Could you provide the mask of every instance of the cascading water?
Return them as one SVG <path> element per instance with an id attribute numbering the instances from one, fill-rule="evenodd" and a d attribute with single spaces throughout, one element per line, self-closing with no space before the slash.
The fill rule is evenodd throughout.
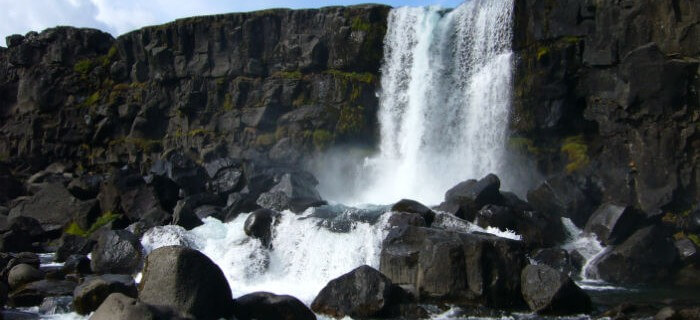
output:
<path id="1" fill-rule="evenodd" d="M 440 203 L 446 190 L 462 180 L 481 177 L 489 173 L 501 173 L 503 168 L 506 135 L 511 99 L 512 58 L 511 39 L 513 0 L 498 1 L 472 0 L 447 13 L 438 7 L 415 8 L 407 7 L 392 10 L 389 16 L 382 70 L 379 120 L 381 128 L 381 142 L 379 155 L 366 160 L 356 179 L 358 193 L 334 198 L 345 203 L 391 203 L 402 198 L 411 198 L 431 204 Z"/>

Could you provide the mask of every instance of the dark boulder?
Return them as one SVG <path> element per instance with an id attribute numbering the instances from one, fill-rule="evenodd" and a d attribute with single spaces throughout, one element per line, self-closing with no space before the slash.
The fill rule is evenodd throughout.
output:
<path id="1" fill-rule="evenodd" d="M 22 263 L 12 267 L 8 274 L 7 279 L 8 286 L 12 289 L 16 289 L 28 283 L 44 279 L 45 274 L 33 266 L 26 264 Z"/>
<path id="2" fill-rule="evenodd" d="M 24 194 L 25 190 L 24 186 L 20 180 L 14 176 L 9 168 L 4 164 L 0 162 L 0 204 L 4 204 L 7 202 Z"/>
<path id="3" fill-rule="evenodd" d="M 59 244 L 54 256 L 54 260 L 58 262 L 62 262 L 66 260 L 69 256 L 76 254 L 86 255 L 91 252 L 96 242 L 96 241 L 85 237 L 74 235 L 64 233 L 60 239 Z"/>
<path id="4" fill-rule="evenodd" d="M 230 167 L 228 168 L 219 169 L 218 171 L 214 176 L 210 177 L 211 179 L 207 184 L 207 189 L 211 192 L 215 194 L 222 195 L 226 195 L 238 190 L 242 183 L 242 178 L 243 176 L 241 168 L 234 168 Z"/>
<path id="5" fill-rule="evenodd" d="M 98 239 L 91 253 L 91 268 L 95 273 L 102 274 L 110 273 L 117 274 L 132 274 L 136 272 L 140 269 L 142 261 L 142 252 L 143 250 L 138 238 L 131 233 L 125 230 L 105 230 L 99 234 Z"/>
<path id="6" fill-rule="evenodd" d="M 269 319 L 292 320 L 315 320 L 316 316 L 299 300 L 289 295 L 277 295 L 266 292 L 255 292 L 237 298 L 234 303 L 234 316 L 240 320 Z"/>
<path id="7" fill-rule="evenodd" d="M 416 213 L 402 212 L 393 212 L 389 218 L 387 223 L 391 227 L 399 227 L 408 225 L 422 227 L 426 227 L 426 223 L 424 218 L 420 214 Z"/>
<path id="8" fill-rule="evenodd" d="M 137 298 L 137 292 L 136 285 L 133 278 L 128 275 L 122 275 L 106 274 L 99 276 L 88 276 L 74 289 L 73 294 L 74 299 L 73 304 L 75 310 L 78 314 L 85 315 L 96 310 L 109 295 L 117 292 L 133 298 Z"/>
<path id="9" fill-rule="evenodd" d="M 326 204 L 321 198 L 316 188 L 318 181 L 309 172 L 295 172 L 283 174 L 279 179 L 277 183 L 268 192 L 261 194 L 256 203 L 262 207 L 279 211 L 289 209 L 296 213 L 300 213 L 310 207 L 320 206 Z"/>
<path id="10" fill-rule="evenodd" d="M 154 188 L 145 184 L 142 184 L 137 186 L 132 187 L 127 190 L 123 190 L 120 194 L 120 206 L 127 218 L 131 221 L 138 221 L 146 214 L 153 211 L 163 211 L 158 195 Z"/>
<path id="11" fill-rule="evenodd" d="M 425 223 L 425 226 L 430 227 L 430 226 L 435 218 L 435 212 L 426 206 L 416 201 L 408 199 L 403 199 L 391 206 L 391 211 L 398 212 L 415 213 L 420 215 L 423 219 Z"/>
<path id="12" fill-rule="evenodd" d="M 675 241 L 674 244 L 678 251 L 680 257 L 682 261 L 687 262 L 700 262 L 700 253 L 698 248 L 692 240 L 686 238 L 680 239 Z"/>
<path id="13" fill-rule="evenodd" d="M 546 247 L 555 245 L 561 243 L 567 239 L 567 233 L 559 217 L 557 216 L 551 216 L 534 211 L 516 211 L 512 208 L 495 205 L 486 205 L 476 213 L 474 222 L 481 227 L 494 227 L 503 231 L 510 230 L 522 236 L 525 242 L 536 247 Z"/>
<path id="14" fill-rule="evenodd" d="M 419 301 L 452 301 L 457 303 L 476 304 L 501 308 L 511 308 L 523 305 L 520 289 L 520 273 L 526 262 L 525 251 L 521 242 L 484 234 L 472 234 L 436 229 L 407 226 L 392 229 L 384 240 L 380 257 L 380 271 L 396 285 L 411 285 L 419 295 Z"/>
<path id="15" fill-rule="evenodd" d="M 205 205 L 220 206 L 224 204 L 221 198 L 215 195 L 208 193 L 201 193 L 195 195 L 189 196 L 182 200 L 178 201 L 174 209 L 173 218 L 173 223 L 181 226 L 188 230 L 192 229 L 203 224 L 201 220 L 197 215 L 195 211 L 197 208 Z"/>
<path id="16" fill-rule="evenodd" d="M 311 304 L 311 308 L 314 312 L 331 316 L 337 318 L 342 318 L 348 316 L 356 319 L 371 318 L 385 318 L 397 316 L 399 311 L 398 305 L 408 300 L 408 294 L 401 288 L 393 283 L 385 276 L 375 269 L 365 265 L 357 268 L 329 282 L 320 292 Z"/>
<path id="17" fill-rule="evenodd" d="M 231 291 L 225 276 L 219 267 L 201 252 L 181 246 L 170 246 L 159 248 L 151 252 L 146 258 L 142 280 L 139 286 L 139 299 L 144 303 L 172 308 L 183 314 L 203 319 L 214 319 L 228 316 L 231 312 L 230 307 L 232 302 Z"/>
<path id="18" fill-rule="evenodd" d="M 100 190 L 100 186 L 105 177 L 98 175 L 84 175 L 77 178 L 75 178 L 68 184 L 67 189 L 72 195 L 78 199 L 83 200 L 87 200 L 96 198 Z"/>
<path id="19" fill-rule="evenodd" d="M 170 317 L 165 316 L 154 307 L 121 293 L 112 293 L 104 300 L 90 318 L 92 320 L 119 320 L 142 319 L 182 319 L 174 315 Z"/>
<path id="20" fill-rule="evenodd" d="M 74 254 L 67 257 L 61 270 L 65 274 L 76 274 L 80 275 L 92 273 L 91 266 L 91 261 L 86 257 L 88 256 L 78 254 Z"/>
<path id="21" fill-rule="evenodd" d="M 602 243 L 608 245 L 621 243 L 638 228 L 644 219 L 643 215 L 633 208 L 628 206 L 622 206 L 610 203 L 605 203 L 598 208 L 592 215 L 584 228 L 584 232 L 595 234 L 598 240 Z"/>
<path id="22" fill-rule="evenodd" d="M 43 186 L 34 196 L 19 203 L 11 209 L 10 217 L 24 216 L 33 218 L 39 221 L 42 227 L 46 230 L 60 229 L 67 225 L 77 217 L 82 217 L 86 216 L 95 218 L 99 212 L 95 211 L 94 203 L 85 203 L 73 197 L 67 189 L 61 183 L 50 183 Z"/>
<path id="23" fill-rule="evenodd" d="M 498 204 L 501 200 L 501 195 L 499 191 L 500 185 L 500 180 L 496 175 L 490 174 L 479 180 L 469 180 L 461 182 L 450 189 L 446 192 L 444 202 L 438 208 L 439 210 L 451 213 L 465 220 L 473 221 L 477 211 L 487 204 Z"/>
<path id="24" fill-rule="evenodd" d="M 244 232 L 249 236 L 260 240 L 264 246 L 269 246 L 272 239 L 272 230 L 276 220 L 280 215 L 278 212 L 267 209 L 258 209 L 250 214 L 246 220 L 244 226 Z"/>
<path id="25" fill-rule="evenodd" d="M 580 288 L 566 275 L 546 265 L 528 265 L 523 269 L 521 277 L 522 294 L 530 309 L 541 314 L 548 314 L 559 315 L 589 313 L 591 310 L 591 301 L 588 295 Z"/>
<path id="26" fill-rule="evenodd" d="M 206 171 L 188 156 L 181 153 L 171 153 L 164 164 L 166 170 L 167 176 L 180 186 L 186 195 L 194 195 L 205 191 L 206 175 Z"/>
<path id="27" fill-rule="evenodd" d="M 664 280 L 670 276 L 675 269 L 678 258 L 678 253 L 668 233 L 659 226 L 649 226 L 635 232 L 626 240 L 599 258 L 595 266 L 598 276 L 603 280 L 618 284 L 626 284 L 645 283 Z"/>
<path id="28" fill-rule="evenodd" d="M 579 264 L 566 250 L 558 248 L 546 248 L 535 251 L 531 258 L 539 264 L 544 264 L 565 274 L 571 277 L 576 273 L 580 272 Z"/>
<path id="29" fill-rule="evenodd" d="M 595 188 L 588 183 L 579 183 L 567 176 L 558 176 L 548 179 L 535 189 L 528 191 L 527 196 L 527 201 L 535 210 L 549 215 L 558 216 L 562 216 L 570 218 L 577 227 L 582 228 L 585 226 L 590 216 L 594 211 L 600 202 Z"/>
<path id="30" fill-rule="evenodd" d="M 16 307 L 35 306 L 41 304 L 41 303 L 45 297 L 54 296 L 62 296 L 71 295 L 76 285 L 75 282 L 63 280 L 41 280 L 26 284 L 14 290 L 9 294 L 8 305 Z"/>

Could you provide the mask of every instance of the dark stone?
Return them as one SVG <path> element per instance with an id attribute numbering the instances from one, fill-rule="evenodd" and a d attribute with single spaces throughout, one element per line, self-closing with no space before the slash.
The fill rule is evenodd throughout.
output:
<path id="1" fill-rule="evenodd" d="M 41 271 L 34 267 L 27 264 L 19 264 L 13 267 L 12 267 L 8 274 L 7 281 L 8 284 L 11 289 L 16 289 L 28 283 L 44 279 L 45 274 Z"/>
<path id="2" fill-rule="evenodd" d="M 85 175 L 74 179 L 68 184 L 67 189 L 72 195 L 78 199 L 83 200 L 87 200 L 96 198 L 100 190 L 100 186 L 103 180 L 103 177 L 99 175 Z"/>
<path id="3" fill-rule="evenodd" d="M 73 307 L 78 314 L 85 315 L 96 310 L 109 295 L 117 292 L 133 298 L 137 298 L 137 292 L 136 285 L 133 278 L 129 275 L 122 275 L 107 274 L 99 276 L 88 276 L 73 290 Z"/>
<path id="4" fill-rule="evenodd" d="M 155 308 L 121 293 L 111 293 L 100 305 L 90 319 L 95 320 L 115 320 L 138 319 L 176 319 L 174 318 L 161 318 L 160 315 Z"/>
<path id="5" fill-rule="evenodd" d="M 445 196 L 445 200 L 438 208 L 439 210 L 451 213 L 465 220 L 473 221 L 477 211 L 487 204 L 498 204 L 501 200 L 501 196 L 499 191 L 500 185 L 500 181 L 498 177 L 492 174 L 490 174 L 480 180 L 470 180 L 464 181 L 456 185 L 446 192 Z"/>
<path id="6" fill-rule="evenodd" d="M 208 189 L 213 193 L 221 195 L 226 195 L 239 189 L 242 179 L 242 171 L 238 168 L 224 168 L 219 170 L 216 174 L 208 183 Z"/>
<path id="7" fill-rule="evenodd" d="M 522 281 L 522 294 L 530 309 L 538 313 L 543 314 L 563 315 L 589 313 L 591 310 L 591 301 L 587 294 L 580 288 L 566 275 L 546 265 L 528 265 L 523 269 L 521 277 Z"/>
<path id="8" fill-rule="evenodd" d="M 515 308 L 523 305 L 520 289 L 520 273 L 526 262 L 524 248 L 520 242 L 484 234 L 472 234 L 427 228 L 409 226 L 392 229 L 384 240 L 380 257 L 380 271 L 396 285 L 412 285 L 419 294 L 418 300 L 422 302 L 439 301 L 452 301 L 456 303 L 477 304 L 500 308 Z"/>
<path id="9" fill-rule="evenodd" d="M 54 260 L 58 262 L 63 262 L 70 256 L 75 254 L 86 255 L 91 252 L 96 241 L 91 239 L 75 235 L 63 234 L 64 235 L 60 238 L 59 245 L 54 256 Z"/>
<path id="10" fill-rule="evenodd" d="M 572 260 L 574 260 L 566 250 L 558 248 L 548 248 L 537 250 L 531 258 L 539 264 L 543 264 L 571 277 L 576 273 L 579 272 L 582 265 L 578 265 Z"/>
<path id="11" fill-rule="evenodd" d="M 62 296 L 71 295 L 76 285 L 75 282 L 63 280 L 42 280 L 38 281 L 32 282 L 12 291 L 9 295 L 8 305 L 18 307 L 35 306 L 41 304 L 41 303 L 45 297 L 54 296 Z"/>
<path id="12" fill-rule="evenodd" d="M 627 284 L 644 283 L 663 280 L 669 277 L 674 270 L 678 259 L 678 253 L 667 232 L 657 226 L 649 226 L 635 232 L 625 241 L 601 257 L 595 265 L 599 278 L 609 282 L 619 284 Z"/>
<path id="13" fill-rule="evenodd" d="M 234 314 L 236 318 L 242 320 L 265 319 L 300 320 L 315 320 L 316 316 L 299 300 L 289 295 L 277 295 L 266 292 L 255 292 L 240 297 L 235 300 L 234 307 Z"/>
<path id="14" fill-rule="evenodd" d="M 178 246 L 160 247 L 152 252 L 146 257 L 142 280 L 139 286 L 139 298 L 142 302 L 154 305 L 170 307 L 184 314 L 199 318 L 210 319 L 226 317 L 231 313 L 230 307 L 232 302 L 231 291 L 227 281 L 219 267 L 203 254 L 195 250 Z"/>
<path id="15" fill-rule="evenodd" d="M 554 177 L 548 179 L 535 189 L 528 191 L 527 196 L 527 201 L 535 210 L 551 216 L 562 216 L 570 218 L 578 228 L 583 228 L 599 202 L 595 196 L 595 194 L 588 185 L 581 185 L 568 177 Z"/>
<path id="16" fill-rule="evenodd" d="M 244 226 L 244 232 L 249 236 L 260 240 L 264 246 L 269 246 L 272 239 L 272 229 L 276 220 L 280 215 L 278 212 L 267 209 L 258 209 L 250 214 L 246 220 Z"/>
<path id="17" fill-rule="evenodd" d="M 204 219 L 208 217 L 211 217 L 219 219 L 219 220 L 223 220 L 222 213 L 223 208 L 218 206 L 208 205 L 204 205 L 198 207 L 194 209 L 194 214 L 200 219 Z"/>
<path id="18" fill-rule="evenodd" d="M 391 211 L 398 212 L 416 213 L 420 215 L 423 219 L 425 223 L 425 226 L 430 227 L 432 223 L 435 218 L 435 213 L 431 209 L 420 203 L 416 201 L 407 199 L 403 199 L 391 206 Z"/>
<path id="19" fill-rule="evenodd" d="M 195 208 L 205 205 L 213 205 L 218 206 L 222 204 L 222 201 L 220 197 L 207 193 L 201 193 L 196 195 L 190 196 L 182 200 L 178 201 L 174 209 L 173 219 L 173 223 L 181 226 L 188 230 L 192 229 L 203 224 L 195 212 Z"/>
<path id="20" fill-rule="evenodd" d="M 64 314 L 72 312 L 72 308 L 73 296 L 58 296 L 54 297 L 46 297 L 39 307 L 39 313 L 43 315 L 47 315 Z"/>
<path id="21" fill-rule="evenodd" d="M 84 255 L 76 254 L 68 256 L 65 260 L 62 270 L 65 274 L 79 274 L 79 275 L 92 273 L 91 266 L 91 261 Z"/>
<path id="22" fill-rule="evenodd" d="M 77 216 L 90 216 L 95 213 L 93 205 L 84 206 L 83 202 L 73 197 L 63 185 L 58 183 L 50 183 L 45 185 L 42 189 L 31 198 L 21 202 L 16 206 L 11 209 L 10 217 L 24 216 L 33 218 L 39 221 L 42 227 L 46 230 L 67 226 Z"/>
<path id="23" fill-rule="evenodd" d="M 295 172 L 293 173 L 287 173 L 281 176 L 278 183 L 267 192 L 262 194 L 257 200 L 257 204 L 264 208 L 280 211 L 288 209 L 296 213 L 300 213 L 310 207 L 319 206 L 326 204 L 321 198 L 315 187 L 319 182 L 310 173 L 304 172 Z"/>
<path id="24" fill-rule="evenodd" d="M 403 289 L 395 285 L 385 276 L 378 271 L 365 265 L 357 268 L 329 282 L 320 292 L 311 304 L 311 308 L 314 312 L 331 316 L 335 318 L 342 318 L 347 316 L 358 319 L 369 318 L 387 318 L 397 316 L 399 311 L 398 306 L 401 302 L 406 302 L 408 295 Z"/>
<path id="25" fill-rule="evenodd" d="M 551 216 L 534 211 L 524 211 L 518 212 L 511 208 L 494 205 L 487 205 L 477 212 L 474 222 L 481 227 L 494 227 L 503 231 L 510 230 L 522 236 L 525 242 L 537 247 L 541 247 L 552 246 L 561 243 L 567 239 L 567 233 L 559 217 L 557 216 Z"/>
<path id="26" fill-rule="evenodd" d="M 641 225 L 645 217 L 633 208 L 607 203 L 600 206 L 593 214 L 590 218 L 585 227 L 584 232 L 595 234 L 598 240 L 602 243 L 608 245 L 621 243 Z"/>
<path id="27" fill-rule="evenodd" d="M 399 227 L 408 225 L 422 227 L 426 227 L 426 223 L 424 219 L 421 215 L 417 213 L 399 212 L 392 212 L 387 222 L 389 226 L 394 227 Z"/>
<path id="28" fill-rule="evenodd" d="M 95 273 L 100 274 L 112 273 L 115 274 L 132 274 L 138 271 L 141 267 L 143 250 L 138 238 L 131 233 L 125 230 L 105 230 L 99 234 L 98 239 L 91 253 L 91 268 Z"/>

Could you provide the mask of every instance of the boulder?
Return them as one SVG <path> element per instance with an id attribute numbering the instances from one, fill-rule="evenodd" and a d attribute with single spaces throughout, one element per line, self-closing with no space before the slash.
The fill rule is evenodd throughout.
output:
<path id="1" fill-rule="evenodd" d="M 46 297 L 38 308 L 41 315 L 48 315 L 65 314 L 73 312 L 72 308 L 73 296 L 57 296 L 55 297 Z"/>
<path id="2" fill-rule="evenodd" d="M 288 209 L 296 213 L 300 213 L 308 208 L 327 204 L 321 198 L 315 187 L 319 183 L 310 173 L 304 172 L 295 172 L 283 174 L 277 183 L 268 192 L 261 194 L 256 203 L 264 208 L 280 211 Z"/>
<path id="3" fill-rule="evenodd" d="M 477 211 L 487 204 L 498 204 L 501 200 L 501 196 L 499 191 L 500 185 L 500 180 L 496 175 L 490 174 L 479 180 L 469 180 L 461 182 L 450 189 L 446 192 L 444 202 L 438 208 L 439 210 L 451 213 L 465 220 L 473 221 Z"/>
<path id="4" fill-rule="evenodd" d="M 231 291 L 227 281 L 220 268 L 201 252 L 181 246 L 168 246 L 156 249 L 147 256 L 139 289 L 139 299 L 144 303 L 172 308 L 183 314 L 205 319 L 214 319 L 230 315 L 230 307 L 232 302 Z"/>
<path id="5" fill-rule="evenodd" d="M 521 242 L 485 234 L 474 234 L 411 226 L 406 226 L 392 229 L 384 240 L 380 257 L 380 271 L 396 285 L 411 285 L 418 294 L 418 299 L 423 302 L 450 300 L 456 303 L 477 304 L 500 308 L 512 308 L 524 305 L 520 290 L 520 273 L 526 262 L 524 246 Z"/>
<path id="6" fill-rule="evenodd" d="M 403 199 L 391 206 L 391 211 L 395 212 L 399 212 L 414 213 L 419 214 L 423 219 L 425 223 L 425 226 L 430 227 L 430 226 L 435 218 L 435 213 L 431 209 L 424 205 L 416 201 L 408 199 Z"/>
<path id="7" fill-rule="evenodd" d="M 92 273 L 91 266 L 91 261 L 86 257 L 88 256 L 78 254 L 74 254 L 66 258 L 63 266 L 61 270 L 65 274 L 79 274 L 79 275 Z"/>
<path id="8" fill-rule="evenodd" d="M 595 187 L 590 186 L 590 183 L 580 183 L 575 181 L 570 177 L 563 175 L 549 178 L 536 188 L 527 192 L 527 201 L 535 210 L 549 215 L 569 217 L 575 225 L 580 228 L 584 228 L 590 216 L 594 211 L 600 202 Z"/>
<path id="9" fill-rule="evenodd" d="M 0 204 L 5 204 L 6 202 L 24 194 L 25 190 L 24 186 L 21 181 L 14 176 L 9 168 L 4 164 L 0 162 Z"/>
<path id="10" fill-rule="evenodd" d="M 635 232 L 626 240 L 599 258 L 595 265 L 599 279 L 618 284 L 628 284 L 645 283 L 666 280 L 675 269 L 678 258 L 678 253 L 668 233 L 658 226 L 649 226 Z"/>
<path id="11" fill-rule="evenodd" d="M 58 262 L 66 261 L 67 258 L 72 255 L 77 254 L 85 255 L 91 252 L 96 242 L 96 241 L 88 238 L 64 233 L 60 239 L 59 244 L 54 256 L 54 260 Z"/>
<path id="12" fill-rule="evenodd" d="M 189 196 L 182 200 L 178 201 L 174 209 L 173 218 L 173 223 L 181 226 L 188 230 L 192 229 L 203 224 L 199 217 L 197 215 L 195 211 L 197 208 L 206 205 L 219 206 L 223 204 L 221 198 L 215 195 L 207 193 L 200 193 L 200 194 Z"/>
<path id="13" fill-rule="evenodd" d="M 644 220 L 644 216 L 631 207 L 627 206 L 622 206 L 611 203 L 605 203 L 600 206 L 592 215 L 586 224 L 583 232 L 595 234 L 598 240 L 605 245 L 610 245 L 619 244 L 635 231 Z"/>
<path id="14" fill-rule="evenodd" d="M 75 178 L 68 184 L 67 188 L 70 193 L 75 197 L 81 200 L 87 200 L 96 198 L 100 190 L 100 186 L 105 177 L 98 175 L 84 175 L 77 178 Z"/>
<path id="15" fill-rule="evenodd" d="M 67 189 L 61 183 L 48 183 L 41 188 L 35 195 L 28 199 L 21 202 L 11 209 L 10 217 L 24 216 L 33 218 L 39 221 L 44 230 L 51 230 L 65 227 L 76 217 L 91 216 L 96 214 L 94 204 L 92 203 L 86 203 L 73 197 Z"/>
<path id="16" fill-rule="evenodd" d="M 532 258 L 538 264 L 543 264 L 548 266 L 571 277 L 572 276 L 580 271 L 578 263 L 575 260 L 566 250 L 558 248 L 547 248 L 543 249 L 539 249 L 533 253 Z"/>
<path id="17" fill-rule="evenodd" d="M 289 295 L 277 295 L 266 292 L 255 292 L 237 298 L 234 303 L 234 316 L 240 320 L 269 319 L 292 320 L 316 320 L 315 314 L 310 310 L 299 300 Z"/>
<path id="18" fill-rule="evenodd" d="M 161 319 L 158 312 L 153 307 L 121 293 L 111 293 L 100 305 L 90 318 L 92 320 L 120 320 L 143 319 Z M 162 318 L 165 319 L 173 319 L 171 318 Z"/>
<path id="19" fill-rule="evenodd" d="M 512 208 L 496 205 L 487 205 L 477 212 L 474 222 L 481 227 L 494 227 L 503 231 L 510 230 L 522 236 L 525 242 L 536 247 L 547 247 L 559 244 L 566 240 L 568 235 L 559 217 L 557 216 L 551 216 L 534 211 L 516 211 Z"/>
<path id="20" fill-rule="evenodd" d="M 20 287 L 25 284 L 43 279 L 44 279 L 45 273 L 41 271 L 34 267 L 30 265 L 22 263 L 15 266 L 11 269 L 8 275 L 7 280 L 8 284 L 11 289 L 16 289 Z"/>
<path id="21" fill-rule="evenodd" d="M 674 244 L 678 251 L 680 257 L 682 261 L 691 263 L 696 262 L 700 262 L 700 253 L 698 248 L 692 240 L 685 238 L 684 239 L 680 239 L 674 242 Z"/>
<path id="22" fill-rule="evenodd" d="M 408 225 L 422 227 L 426 227 L 426 223 L 424 218 L 420 214 L 416 213 L 402 212 L 392 212 L 387 222 L 390 227 L 399 227 Z"/>
<path id="23" fill-rule="evenodd" d="M 591 301 L 587 294 L 580 288 L 566 275 L 546 265 L 528 265 L 522 270 L 521 280 L 522 294 L 530 309 L 538 313 L 543 314 L 562 315 L 588 313 L 591 311 Z"/>
<path id="24" fill-rule="evenodd" d="M 397 316 L 399 311 L 398 305 L 408 300 L 408 294 L 400 287 L 394 284 L 385 276 L 375 269 L 368 266 L 363 265 L 329 282 L 320 292 L 311 304 L 311 308 L 314 312 L 331 316 L 335 318 L 342 318 L 348 316 L 356 319 L 371 318 L 385 318 Z"/>
<path id="25" fill-rule="evenodd" d="M 14 290 L 9 294 L 8 305 L 16 307 L 35 306 L 41 304 L 41 303 L 45 297 L 54 296 L 62 296 L 71 295 L 76 285 L 75 282 L 63 280 L 41 280 L 29 283 Z"/>
<path id="26" fill-rule="evenodd" d="M 73 290 L 73 305 L 75 310 L 78 314 L 85 315 L 96 310 L 109 295 L 113 293 L 120 293 L 133 298 L 137 298 L 137 292 L 136 285 L 133 278 L 128 275 L 105 274 L 98 276 L 88 276 Z"/>
<path id="27" fill-rule="evenodd" d="M 249 236 L 260 240 L 265 247 L 269 246 L 272 239 L 272 229 L 276 220 L 280 215 L 278 212 L 267 209 L 258 209 L 250 214 L 247 218 L 244 225 L 244 232 Z"/>
<path id="28" fill-rule="evenodd" d="M 102 274 L 110 273 L 117 274 L 132 274 L 136 272 L 140 269 L 142 261 L 142 253 L 143 249 L 138 238 L 131 233 L 125 230 L 105 230 L 99 234 L 98 239 L 91 253 L 91 268 L 95 273 Z"/>

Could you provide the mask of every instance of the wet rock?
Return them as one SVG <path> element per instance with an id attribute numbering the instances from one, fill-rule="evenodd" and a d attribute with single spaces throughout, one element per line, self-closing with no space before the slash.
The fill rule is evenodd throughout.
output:
<path id="1" fill-rule="evenodd" d="M 113 293 L 120 293 L 133 298 L 137 298 L 137 292 L 136 285 L 133 278 L 128 275 L 122 275 L 107 274 L 99 276 L 89 276 L 84 279 L 83 282 L 76 287 L 73 292 L 73 305 L 76 312 L 84 316 L 97 309 L 108 296 Z"/>
<path id="2" fill-rule="evenodd" d="M 73 296 L 58 296 L 54 297 L 46 297 L 39 307 L 39 313 L 43 315 L 47 315 L 64 314 L 72 312 L 72 308 Z"/>
<path id="3" fill-rule="evenodd" d="M 502 231 L 510 230 L 522 236 L 525 242 L 536 247 L 546 247 L 555 245 L 561 243 L 567 239 L 567 233 L 559 217 L 557 216 L 550 216 L 534 211 L 516 211 L 512 208 L 495 205 L 487 205 L 477 212 L 474 222 L 481 227 L 495 227 Z"/>
<path id="4" fill-rule="evenodd" d="M 401 288 L 395 285 L 386 277 L 377 270 L 365 265 L 357 268 L 329 282 L 320 292 L 311 304 L 311 308 L 314 312 L 328 315 L 337 318 L 342 318 L 347 316 L 358 319 L 369 318 L 384 318 L 397 316 L 399 312 L 398 305 L 408 300 L 408 294 Z"/>
<path id="5" fill-rule="evenodd" d="M 532 255 L 532 259 L 539 264 L 543 264 L 571 277 L 576 273 L 580 271 L 580 266 L 577 266 L 578 263 L 573 260 L 575 260 L 566 250 L 557 248 L 547 248 L 538 250 Z"/>
<path id="6" fill-rule="evenodd" d="M 41 304 L 41 303 L 45 297 L 54 296 L 62 296 L 71 295 L 76 285 L 75 282 L 63 280 L 41 280 L 39 281 L 31 282 L 14 290 L 9 294 L 8 305 L 16 307 L 35 306 Z"/>
<path id="7" fill-rule="evenodd" d="M 108 273 L 119 274 L 132 274 L 136 272 L 140 269 L 142 261 L 142 247 L 138 239 L 131 233 L 125 230 L 107 230 L 100 233 L 97 241 L 91 253 L 91 268 L 95 273 L 102 274 Z"/>
<path id="8" fill-rule="evenodd" d="M 316 316 L 299 300 L 289 295 L 277 295 L 266 292 L 255 292 L 240 297 L 235 300 L 234 307 L 234 314 L 236 318 L 242 320 L 265 319 L 304 320 L 315 320 Z"/>
<path id="9" fill-rule="evenodd" d="M 681 239 L 674 242 L 674 244 L 678 251 L 680 256 L 681 260 L 687 262 L 700 262 L 700 252 L 698 252 L 698 248 L 692 240 L 685 238 L 687 239 Z"/>
<path id="10" fill-rule="evenodd" d="M 660 226 L 649 226 L 635 232 L 625 241 L 601 257 L 596 264 L 597 271 L 600 278 L 611 283 L 626 284 L 642 283 L 663 280 L 670 276 L 673 271 L 678 260 L 678 253 L 670 237 Z"/>
<path id="11" fill-rule="evenodd" d="M 196 195 L 190 196 L 182 200 L 178 201 L 174 209 L 173 219 L 173 223 L 181 226 L 189 230 L 203 224 L 195 212 L 196 208 L 206 205 L 211 205 L 218 206 L 222 204 L 222 199 L 215 195 L 207 193 L 201 193 Z"/>
<path id="12" fill-rule="evenodd" d="M 319 183 L 310 173 L 304 172 L 285 173 L 280 179 L 278 183 L 271 188 L 268 192 L 261 194 L 256 203 L 264 208 L 280 211 L 289 209 L 296 213 L 300 213 L 310 207 L 319 206 L 325 204 L 315 187 Z"/>
<path id="13" fill-rule="evenodd" d="M 139 299 L 144 303 L 172 308 L 181 313 L 199 318 L 211 319 L 228 316 L 231 312 L 230 307 L 232 299 L 231 292 L 227 281 L 219 267 L 203 254 L 195 250 L 178 246 L 169 246 L 156 249 L 147 256 L 139 289 Z"/>
<path id="14" fill-rule="evenodd" d="M 67 234 L 63 234 L 59 241 L 59 245 L 54 256 L 54 260 L 58 262 L 62 262 L 66 260 L 69 256 L 76 254 L 80 254 L 85 255 L 91 252 L 96 242 L 91 239 L 75 235 Z"/>
<path id="15" fill-rule="evenodd" d="M 637 229 L 644 220 L 644 216 L 631 207 L 622 206 L 610 203 L 605 203 L 598 208 L 592 215 L 584 228 L 584 232 L 595 234 L 598 240 L 604 244 L 608 245 L 621 243 L 623 241 Z"/>
<path id="16" fill-rule="evenodd" d="M 435 217 L 435 213 L 431 209 L 420 203 L 416 201 L 408 199 L 403 199 L 391 206 L 391 211 L 397 212 L 416 213 L 420 215 L 423 219 L 425 223 L 425 226 L 430 227 Z"/>
<path id="17" fill-rule="evenodd" d="M 527 196 L 527 201 L 535 210 L 551 216 L 562 216 L 570 218 L 578 228 L 584 228 L 590 216 L 596 208 L 598 201 L 594 191 L 586 184 L 582 185 L 565 176 L 557 176 L 547 180 L 533 190 L 528 191 Z"/>
<path id="18" fill-rule="evenodd" d="M 8 275 L 7 281 L 11 289 L 16 289 L 20 287 L 25 284 L 43 279 L 44 279 L 45 273 L 41 271 L 34 267 L 27 264 L 18 264 L 11 269 Z"/>
<path id="19" fill-rule="evenodd" d="M 78 254 L 74 254 L 66 258 L 64 264 L 62 268 L 62 272 L 66 274 L 79 274 L 79 275 L 92 273 L 91 266 L 91 261 L 86 257 L 88 256 Z"/>
<path id="20" fill-rule="evenodd" d="M 445 299 L 461 303 L 478 304 L 501 308 L 512 308 L 524 305 L 520 291 L 520 273 L 526 262 L 524 248 L 520 242 L 483 234 L 473 234 L 419 227 L 407 226 L 391 230 L 384 241 L 380 257 L 380 271 L 396 285 L 412 285 L 419 294 L 418 301 L 441 301 Z"/>
<path id="21" fill-rule="evenodd" d="M 438 208 L 439 210 L 451 213 L 465 220 L 473 221 L 477 211 L 487 204 L 496 204 L 500 202 L 501 196 L 499 192 L 500 184 L 499 178 L 492 174 L 490 174 L 480 180 L 470 180 L 464 181 L 456 185 L 446 192 L 445 196 L 445 200 Z"/>
<path id="22" fill-rule="evenodd" d="M 530 309 L 541 314 L 550 314 L 559 315 L 589 313 L 591 310 L 591 301 L 587 294 L 581 289 L 566 275 L 546 265 L 528 265 L 523 269 L 521 277 L 522 281 L 522 294 Z"/>
<path id="23" fill-rule="evenodd" d="M 264 246 L 269 246 L 272 239 L 272 229 L 275 222 L 280 215 L 278 212 L 267 209 L 258 209 L 250 214 L 246 220 L 244 226 L 244 232 L 249 236 L 260 240 Z"/>
<path id="24" fill-rule="evenodd" d="M 92 320 L 117 320 L 140 319 L 159 319 L 159 313 L 152 307 L 144 303 L 120 293 L 112 293 L 107 297 L 90 318 Z"/>
<path id="25" fill-rule="evenodd" d="M 394 227 L 398 227 L 410 225 L 412 226 L 425 227 L 426 223 L 424 219 L 421 215 L 417 213 L 401 212 L 393 212 L 389 218 L 387 222 L 389 226 Z"/>

